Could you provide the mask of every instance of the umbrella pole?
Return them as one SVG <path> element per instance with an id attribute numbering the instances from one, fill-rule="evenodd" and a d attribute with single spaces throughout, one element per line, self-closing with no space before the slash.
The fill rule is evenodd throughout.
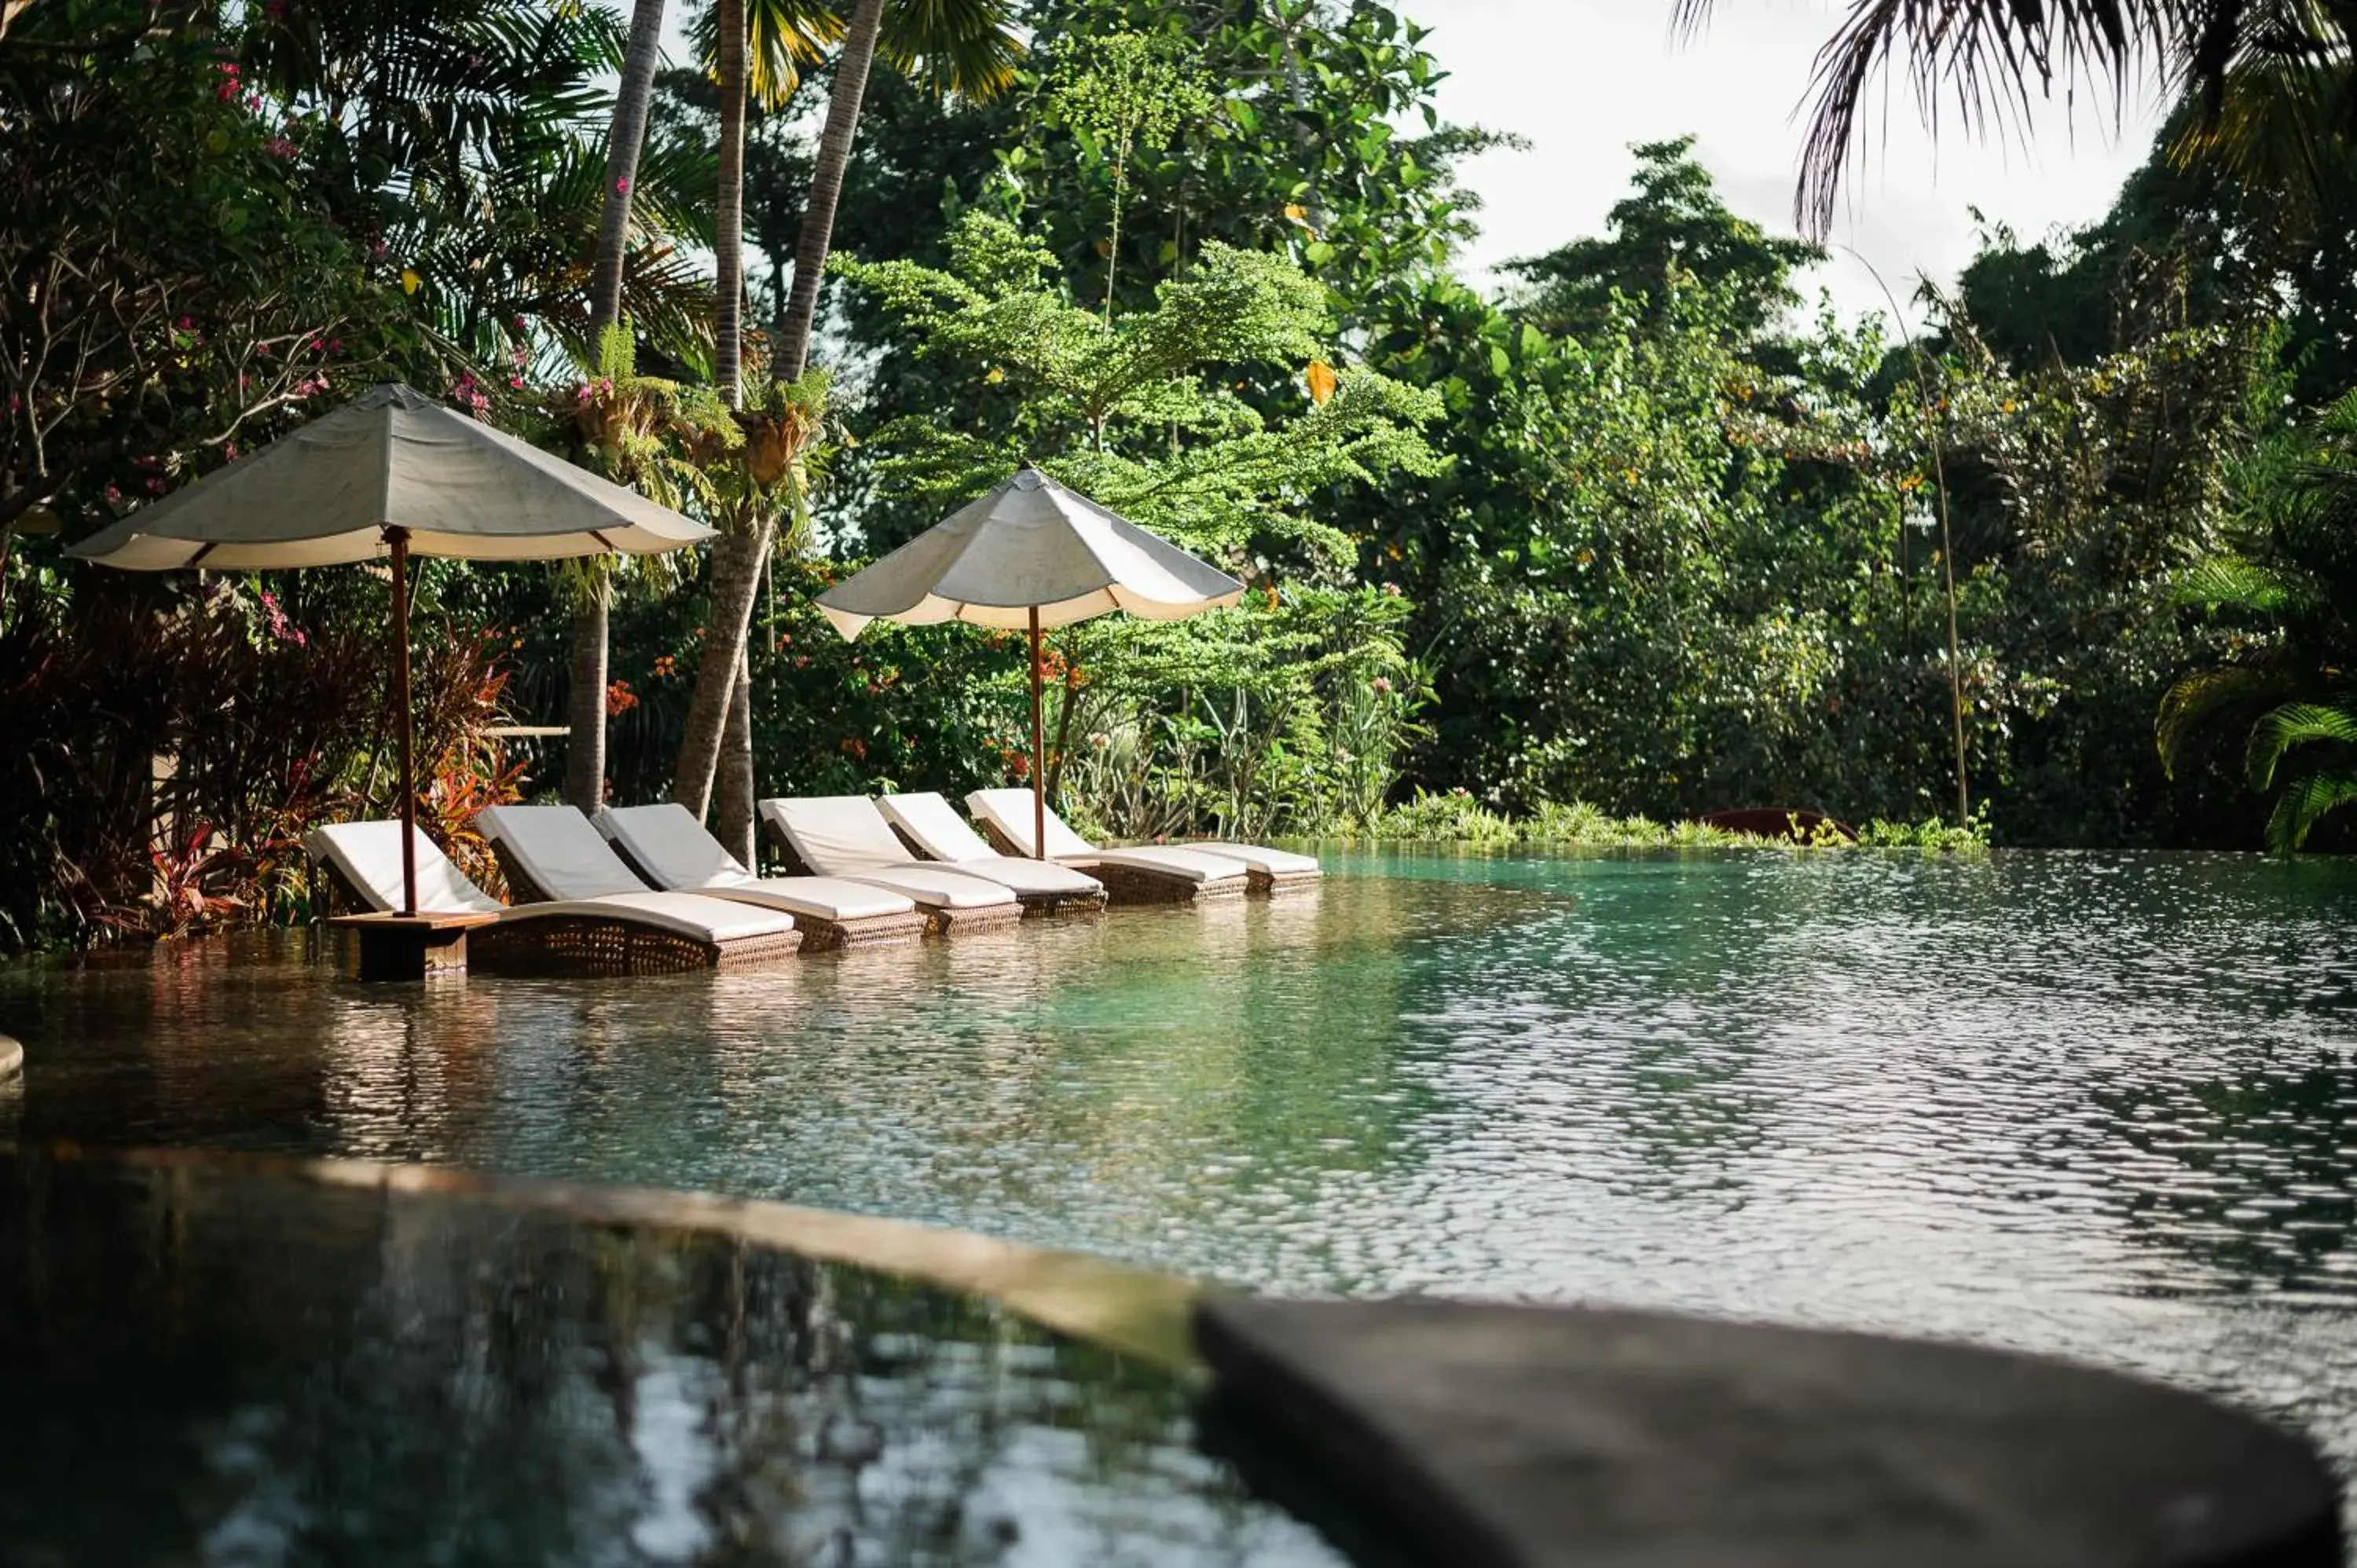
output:
<path id="1" fill-rule="evenodd" d="M 1045 860 L 1045 822 L 1046 811 L 1044 795 L 1045 758 L 1043 712 L 1043 661 L 1039 609 L 1036 605 L 1029 608 L 1030 683 L 1032 738 L 1032 779 L 1035 810 L 1035 858 Z"/>
<path id="2" fill-rule="evenodd" d="M 414 916 L 417 905 L 414 834 L 416 831 L 416 799 L 414 773 L 411 666 L 407 583 L 408 530 L 389 526 L 383 531 L 391 554 L 394 655 L 394 703 L 398 715 L 398 749 L 403 894 L 402 916 Z"/>

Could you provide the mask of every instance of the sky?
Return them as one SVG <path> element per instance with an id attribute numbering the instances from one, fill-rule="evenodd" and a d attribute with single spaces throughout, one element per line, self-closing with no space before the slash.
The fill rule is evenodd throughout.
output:
<path id="1" fill-rule="evenodd" d="M 1601 230 L 1609 209 L 1628 188 L 1631 144 L 1696 134 L 1696 153 L 1736 212 L 1788 233 L 1813 55 L 1847 9 L 1828 0 L 1722 0 L 1699 38 L 1673 36 L 1667 0 L 1391 0 L 1433 32 L 1425 45 L 1450 74 L 1437 93 L 1444 117 L 1526 137 L 1528 150 L 1495 150 L 1462 166 L 1463 181 L 1483 198 L 1482 233 L 1469 260 L 1474 274 Z M 2060 103 L 2038 109 L 2033 145 L 1981 143 L 1951 129 L 1935 140 L 1921 124 L 1911 97 L 1902 94 L 1874 124 L 1862 167 L 1854 166 L 1831 242 L 1855 249 L 1905 306 L 1920 274 L 1948 285 L 1974 252 L 1974 207 L 2029 240 L 2101 217 L 2127 175 L 2144 160 L 2159 117 L 2153 101 L 2131 101 L 2116 118 L 2108 101 L 2070 115 Z M 1838 248 L 1803 289 L 1827 288 L 1845 315 L 1887 309 L 1872 271 Z"/>

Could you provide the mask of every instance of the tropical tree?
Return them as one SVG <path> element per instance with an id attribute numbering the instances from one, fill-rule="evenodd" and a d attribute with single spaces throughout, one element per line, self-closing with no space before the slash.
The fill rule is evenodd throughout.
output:
<path id="1" fill-rule="evenodd" d="M 793 285 L 777 339 L 770 345 L 768 373 L 778 386 L 802 386 L 839 199 L 872 62 L 879 49 L 898 67 L 945 91 L 987 95 L 1011 83 L 1020 48 L 1006 0 L 856 0 L 843 35 L 796 253 Z M 749 862 L 754 854 L 749 694 L 739 691 L 747 678 L 746 642 L 762 571 L 778 530 L 775 513 L 758 507 L 744 528 L 723 538 L 713 553 L 711 615 L 671 795 L 702 817 L 709 806 L 725 749 L 730 761 L 718 836 Z M 718 337 L 721 382 L 725 393 L 736 369 L 742 306 L 742 217 L 746 20 L 745 0 L 717 0 L 722 174 Z M 788 39 L 820 37 L 820 23 L 777 28 L 780 52 L 789 52 Z M 771 80 L 791 84 L 782 67 Z"/>
<path id="2" fill-rule="evenodd" d="M 1693 156 L 1694 136 L 1636 145 L 1632 189 L 1608 213 L 1608 233 L 1572 241 L 1544 255 L 1508 262 L 1505 268 L 1529 285 L 1513 305 L 1514 315 L 1555 335 L 1581 339 L 1611 327 L 1620 314 L 1614 294 L 1645 301 L 1645 317 L 1658 325 L 1670 316 L 1668 294 L 1682 282 L 1722 289 L 1735 315 L 1730 324 L 1747 344 L 1775 329 L 1801 301 L 1791 282 L 1794 271 L 1824 260 L 1823 248 L 1768 232 L 1726 208 L 1710 176 Z"/>
<path id="3" fill-rule="evenodd" d="M 2178 576 L 2171 595 L 2177 603 L 2221 616 L 2237 628 L 2223 660 L 2180 679 L 2160 705 L 2155 735 L 2164 764 L 2174 768 L 2189 736 L 2214 721 L 2249 716 L 2243 766 L 2249 788 L 2276 798 L 2266 832 L 2269 848 L 2284 854 L 2298 850 L 2326 814 L 2357 801 L 2357 392 L 2326 412 L 2311 450 L 2291 460 L 2289 475 L 2261 487 L 2257 535 L 2247 553 L 2222 553 L 2201 561 Z"/>
<path id="4" fill-rule="evenodd" d="M 869 438 L 893 487 L 940 510 L 1028 462 L 1254 583 L 1254 606 L 1145 632 L 1118 617 L 1060 632 L 1052 666 L 1060 675 L 1048 784 L 1056 787 L 1075 733 L 1100 729 L 1148 773 L 1169 775 L 1172 752 L 1197 759 L 1175 770 L 1192 781 L 1161 794 L 1183 828 L 1217 819 L 1236 831 L 1267 830 L 1268 783 L 1294 759 L 1322 753 L 1306 738 L 1328 726 L 1327 702 L 1381 675 L 1388 691 L 1407 678 L 1394 630 L 1405 615 L 1394 596 L 1335 589 L 1354 565 L 1359 547 L 1323 516 L 1335 494 L 1438 467 L 1419 428 L 1438 415 L 1439 398 L 1359 368 L 1331 368 L 1333 329 L 1324 289 L 1288 257 L 1206 243 L 1182 274 L 1163 281 L 1153 306 L 1107 319 L 1075 297 L 1049 245 L 994 214 L 970 213 L 952 233 L 951 267 L 838 260 L 835 268 L 902 324 L 906 349 L 948 376 L 971 416 L 955 427 L 919 417 L 892 422 Z M 1250 391 L 1287 386 L 1287 407 L 1265 412 Z M 1295 793 L 1340 793 L 1340 779 L 1319 775 Z M 1091 769 L 1103 800 L 1106 765 Z"/>

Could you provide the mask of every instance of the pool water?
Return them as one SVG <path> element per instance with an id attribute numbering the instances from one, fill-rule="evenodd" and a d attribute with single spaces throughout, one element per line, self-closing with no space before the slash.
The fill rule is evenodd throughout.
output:
<path id="1" fill-rule="evenodd" d="M 0 1027 L 26 1041 L 28 1076 L 13 1113 L 26 1139 L 208 1145 L 450 1163 L 502 1172 L 718 1190 L 933 1221 L 1256 1287 L 1303 1293 L 1433 1292 L 1662 1306 L 1943 1336 L 2076 1357 L 2222 1393 L 2306 1429 L 2357 1475 L 2357 864 L 2210 855 L 2000 853 L 1977 860 L 1771 853 L 1555 858 L 1337 854 L 1317 896 L 1199 911 L 1144 909 L 908 950 L 811 958 L 762 972 L 598 983 L 476 981 L 419 991 L 336 983 L 295 938 L 210 944 L 128 960 L 0 968 Z"/>
<path id="2" fill-rule="evenodd" d="M 572 1568 L 659 1563 L 1255 1565 L 1333 1568 L 1337 1561 L 1310 1529 L 1254 1497 L 1194 1442 L 1194 1387 L 1174 1373 L 1045 1332 L 985 1302 L 652 1221 L 619 1227 L 481 1196 L 385 1192 L 251 1171 L 0 1160 L 0 1564 L 370 1564 L 373 1568 Z"/>

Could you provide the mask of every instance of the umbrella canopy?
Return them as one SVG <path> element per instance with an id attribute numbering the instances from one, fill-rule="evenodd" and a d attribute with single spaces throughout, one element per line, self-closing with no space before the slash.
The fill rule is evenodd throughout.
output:
<path id="1" fill-rule="evenodd" d="M 388 383 L 113 524 L 72 549 L 73 555 L 124 569 L 267 570 L 355 563 L 387 553 L 386 529 L 405 529 L 410 554 L 490 560 L 524 560 L 668 551 L 707 538 L 712 530 L 399 384 Z"/>
<path id="2" fill-rule="evenodd" d="M 1036 470 L 1027 467 L 929 532 L 822 595 L 818 606 L 845 638 L 854 638 L 873 618 L 920 625 L 955 619 L 993 628 L 1058 627 L 1118 610 L 1150 619 L 1176 619 L 1238 601 L 1244 585 Z"/>
<path id="3" fill-rule="evenodd" d="M 1000 628 L 1028 628 L 1031 656 L 1032 784 L 1035 804 L 1035 854 L 1046 858 L 1042 630 L 1120 610 L 1148 619 L 1177 619 L 1238 602 L 1244 585 L 1028 466 L 932 529 L 819 596 L 818 607 L 847 640 L 876 618 L 919 625 L 954 619 Z"/>
<path id="4" fill-rule="evenodd" d="M 411 554 L 500 561 L 664 552 L 709 538 L 713 530 L 401 386 L 388 383 L 84 540 L 68 553 L 102 564 L 131 570 L 269 570 L 355 563 L 384 554 L 392 568 L 395 709 L 398 713 L 404 917 L 416 911 L 415 823 L 406 564 Z"/>

